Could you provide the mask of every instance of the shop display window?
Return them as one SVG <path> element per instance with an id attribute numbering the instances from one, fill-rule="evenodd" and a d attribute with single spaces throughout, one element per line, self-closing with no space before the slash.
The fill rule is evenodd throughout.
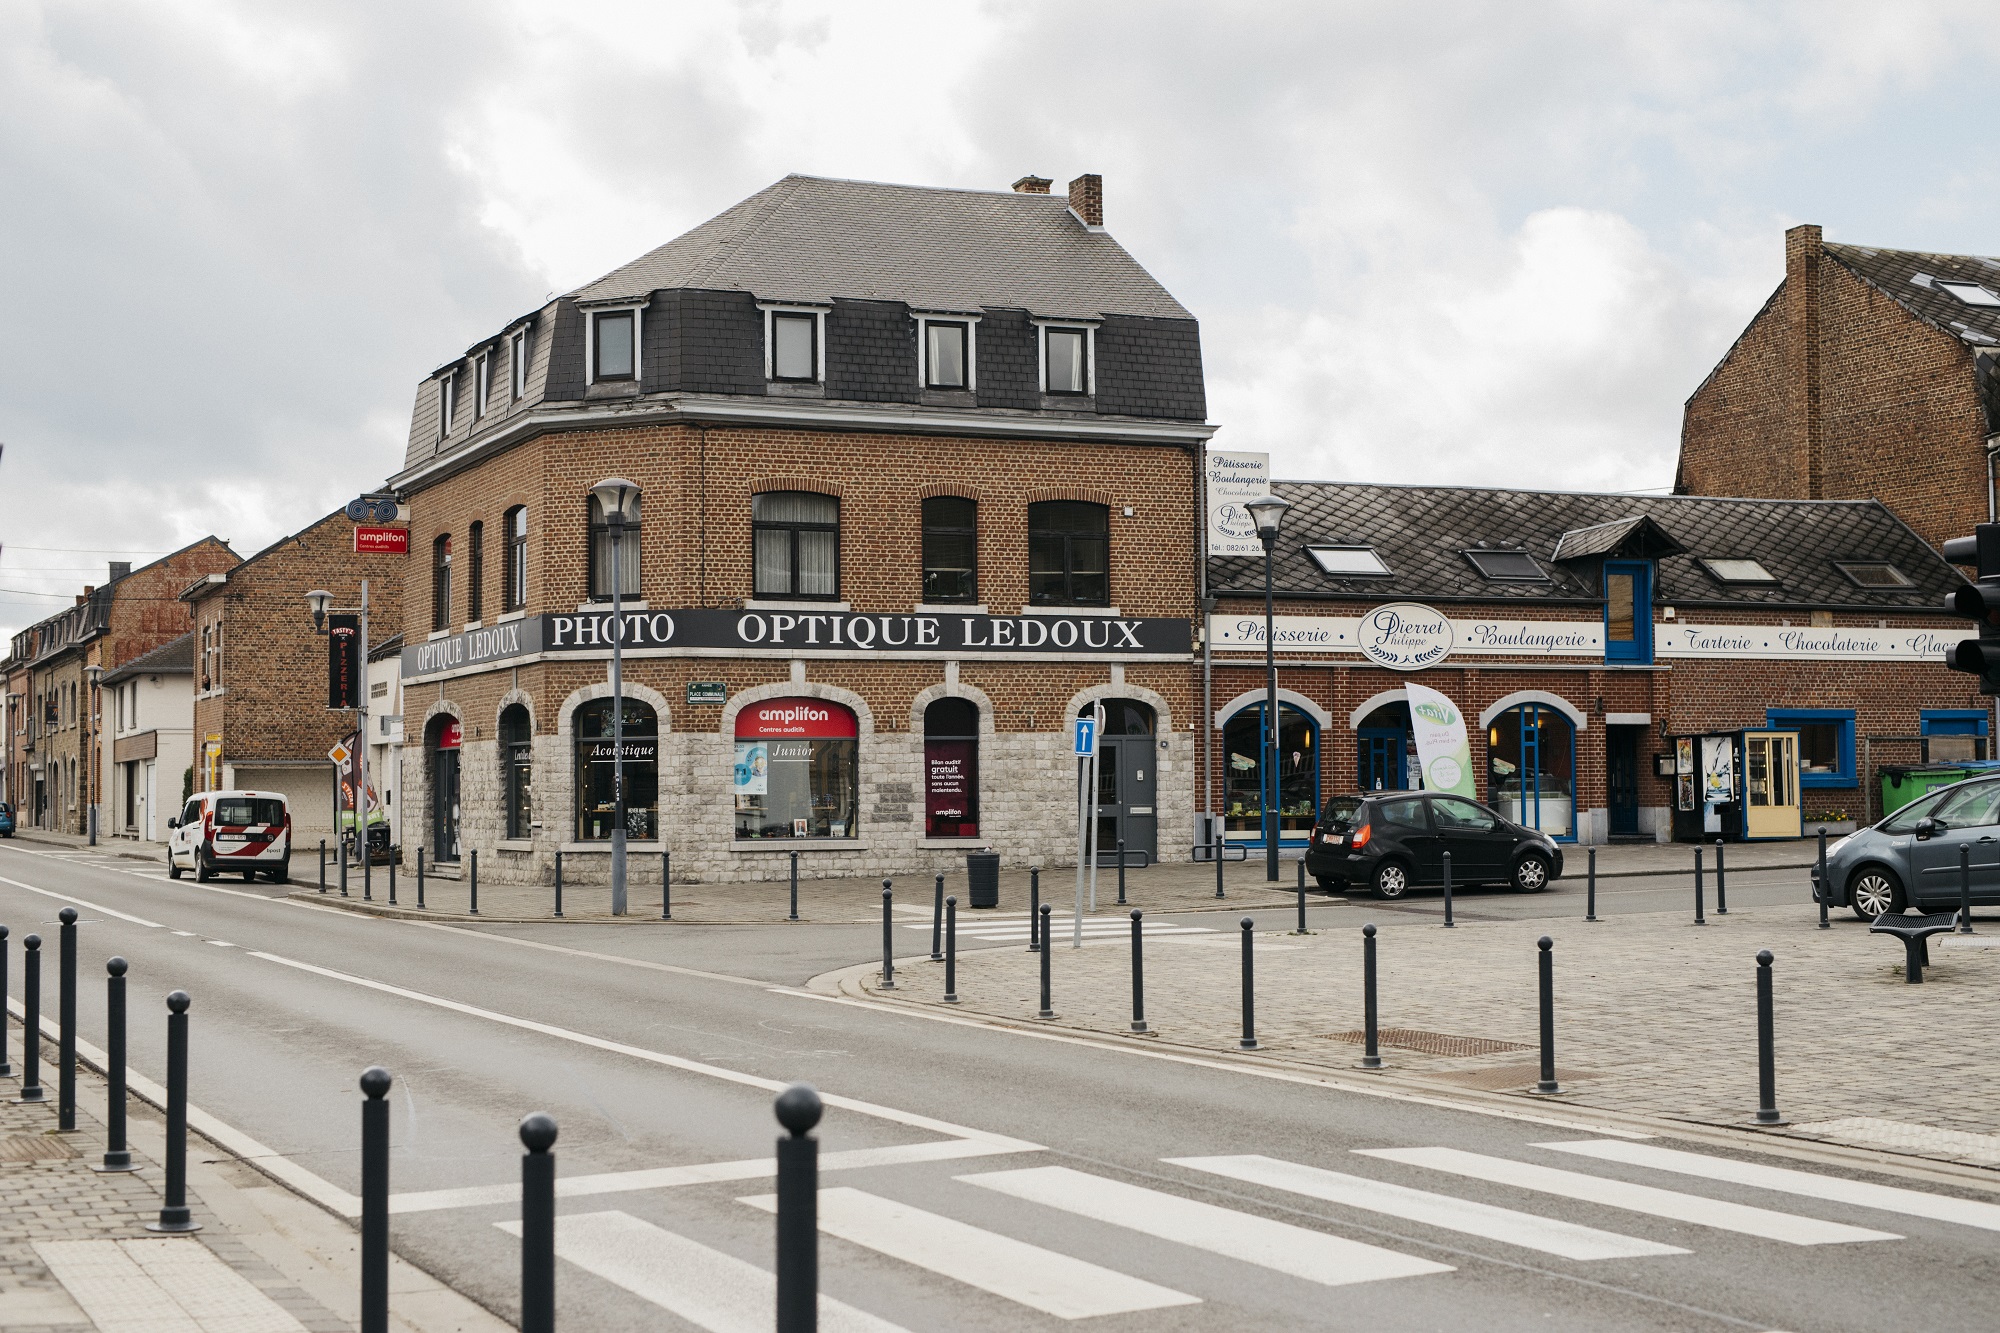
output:
<path id="1" fill-rule="evenodd" d="M 1767 727 L 1797 731 L 1799 735 L 1800 783 L 1802 787 L 1838 787 L 1855 785 L 1854 716 L 1853 710 L 1809 709 L 1774 709 L 1767 710 Z"/>
<path id="2" fill-rule="evenodd" d="M 577 841 L 609 841 L 616 822 L 612 701 L 607 699 L 590 702 L 575 710 L 573 723 L 575 753 L 576 837 Z M 650 705 L 629 697 L 623 702 L 622 735 L 627 839 L 650 840 L 657 838 L 658 764 L 659 738 L 657 717 Z"/>
<path id="3" fill-rule="evenodd" d="M 745 706 L 736 719 L 733 788 L 736 839 L 851 838 L 858 836 L 858 724 L 854 713 L 841 705 L 813 698 L 792 697 L 769 700 Z"/>
<path id="4" fill-rule="evenodd" d="M 1229 718 L 1224 727 L 1224 749 L 1227 756 L 1224 796 L 1225 838 L 1263 844 L 1265 802 L 1271 790 L 1263 775 L 1263 703 L 1251 705 Z M 1302 841 L 1308 838 L 1316 817 L 1319 792 L 1317 729 L 1309 715 L 1282 701 L 1279 707 L 1278 768 L 1275 795 L 1280 841 Z"/>
<path id="5" fill-rule="evenodd" d="M 1563 840 L 1574 838 L 1575 729 L 1569 718 L 1555 707 L 1528 702 L 1502 712 L 1488 727 L 1488 802 L 1504 818 Z"/>
<path id="6" fill-rule="evenodd" d="M 977 837 L 979 833 L 978 750 L 978 712 L 969 700 L 944 697 L 927 706 L 924 717 L 926 837 Z"/>
<path id="7" fill-rule="evenodd" d="M 532 749 L 532 724 L 528 710 L 519 703 L 504 709 L 500 718 L 500 743 L 503 795 L 506 836 L 510 839 L 526 839 L 532 836 L 533 814 Z"/>

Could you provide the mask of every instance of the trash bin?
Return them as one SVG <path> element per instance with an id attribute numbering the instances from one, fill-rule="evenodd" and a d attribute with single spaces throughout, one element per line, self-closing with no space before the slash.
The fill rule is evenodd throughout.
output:
<path id="1" fill-rule="evenodd" d="M 1001 858 L 998 853 L 983 851 L 967 853 L 968 906 L 974 909 L 999 907 L 999 874 Z"/>
<path id="2" fill-rule="evenodd" d="M 1957 765 L 1884 765 L 1878 769 L 1882 784 L 1882 814 L 1887 815 L 1938 788 L 1961 781 L 1970 774 L 1970 768 Z"/>

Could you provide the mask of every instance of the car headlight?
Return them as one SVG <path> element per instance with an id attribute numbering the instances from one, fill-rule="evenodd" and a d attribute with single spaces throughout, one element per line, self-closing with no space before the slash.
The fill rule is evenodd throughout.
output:
<path id="1" fill-rule="evenodd" d="M 1827 853 L 1830 858 L 1838 854 L 1843 847 L 1853 840 L 1854 835 L 1850 834 L 1837 839 L 1828 846 Z"/>

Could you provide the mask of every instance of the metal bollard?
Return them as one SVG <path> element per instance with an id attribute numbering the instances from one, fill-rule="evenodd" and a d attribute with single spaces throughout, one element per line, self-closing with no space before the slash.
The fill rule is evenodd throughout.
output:
<path id="1" fill-rule="evenodd" d="M 360 1333 L 389 1333 L 389 1266 L 390 1108 L 386 1099 L 392 1080 L 388 1070 L 372 1065 L 361 1074 L 359 1083 L 364 1095 L 361 1120 L 361 1184 Z"/>
<path id="2" fill-rule="evenodd" d="M 1250 1050 L 1259 1048 L 1255 1037 L 1254 1008 L 1253 936 L 1254 921 L 1246 915 L 1240 921 L 1241 940 L 1242 1034 L 1238 1044 L 1241 1049 Z"/>
<path id="3" fill-rule="evenodd" d="M 326 867 L 326 846 L 325 839 L 320 839 L 318 849 L 318 891 L 323 894 L 327 892 Z"/>
<path id="4" fill-rule="evenodd" d="M 1777 1108 L 1775 1098 L 1775 1074 L 1772 964 L 1774 960 L 1772 952 L 1767 949 L 1757 953 L 1757 1003 L 1759 1078 L 1759 1106 L 1754 1122 L 1761 1125 L 1780 1125 L 1785 1123 Z"/>
<path id="5" fill-rule="evenodd" d="M 790 855 L 790 910 L 788 920 L 798 921 L 798 864 L 799 854 L 794 850 Z"/>
<path id="6" fill-rule="evenodd" d="M 1051 1019 L 1055 1017 L 1051 1001 L 1051 957 L 1054 949 L 1048 945 L 1052 905 L 1045 904 L 1040 907 L 1040 928 L 1045 947 L 1041 950 L 1040 969 L 1040 1007 L 1037 1017 L 1043 1019 Z"/>
<path id="7" fill-rule="evenodd" d="M 1959 878 L 1959 923 L 1956 933 L 1967 934 L 1972 933 L 1970 923 L 1970 845 L 1961 841 L 1959 848 L 1960 871 Z"/>
<path id="8" fill-rule="evenodd" d="M 1552 957 L 1553 939 L 1545 935 L 1538 940 L 1539 960 L 1540 1078 L 1532 1091 L 1537 1094 L 1550 1095 L 1561 1092 L 1556 1079 L 1554 1044 L 1554 1006 Z"/>
<path id="9" fill-rule="evenodd" d="M 106 1062 L 107 1094 L 107 1147 L 100 1164 L 92 1169 L 101 1173 L 129 1172 L 137 1169 L 132 1161 L 127 1141 L 127 1107 L 126 1054 L 127 1048 L 125 975 L 129 966 L 124 958 L 115 956 L 107 961 L 107 1043 Z"/>
<path id="10" fill-rule="evenodd" d="M 556 1216 L 555 1199 L 556 1163 L 552 1150 L 559 1131 L 555 1120 L 543 1112 L 528 1114 L 519 1124 L 519 1136 L 527 1151 L 522 1158 L 521 1287 L 520 1333 L 555 1333 L 555 1236 Z"/>
<path id="11" fill-rule="evenodd" d="M 949 1004 L 959 1004 L 955 983 L 955 934 L 956 896 L 946 898 L 946 916 L 945 991 L 943 1002 Z"/>
<path id="12" fill-rule="evenodd" d="M 1030 932 L 1028 952 L 1036 952 L 1041 948 L 1040 926 L 1039 867 L 1031 868 L 1031 898 L 1029 924 Z"/>
<path id="13" fill-rule="evenodd" d="M 1821 825 L 1817 830 L 1816 895 L 1819 902 L 1819 929 L 1830 929 L 1829 912 L 1831 889 L 1827 876 L 1826 859 L 1827 852 L 1826 829 Z"/>
<path id="14" fill-rule="evenodd" d="M 1304 894 L 1306 887 L 1306 870 L 1303 854 L 1296 864 L 1297 880 L 1297 889 L 1300 894 Z"/>
<path id="15" fill-rule="evenodd" d="M 156 1221 L 147 1225 L 149 1232 L 180 1233 L 198 1231 L 201 1225 L 193 1221 L 186 1200 L 187 1102 L 188 1066 L 188 1009 L 192 1001 L 185 991 L 176 990 L 168 995 L 167 1086 L 164 1201 Z"/>
<path id="16" fill-rule="evenodd" d="M 893 927 L 893 903 L 892 880 L 884 879 L 882 891 L 882 959 L 881 980 L 878 990 L 895 990 L 892 931 Z"/>
<path id="17" fill-rule="evenodd" d="M 387 862 L 388 884 L 388 901 L 391 906 L 397 905 L 396 869 L 399 855 L 392 853 Z"/>
<path id="18" fill-rule="evenodd" d="M 941 961 L 943 957 L 941 941 L 944 897 L 944 873 L 938 873 L 935 878 L 935 882 L 931 961 Z"/>
<path id="19" fill-rule="evenodd" d="M 1296 892 L 1297 900 L 1297 927 L 1295 933 L 1302 936 L 1308 934 L 1306 910 L 1306 886 L 1303 858 L 1299 863 Z"/>
<path id="20" fill-rule="evenodd" d="M 338 839 L 337 844 L 339 892 L 344 899 L 349 896 L 348 887 L 348 867 L 347 842 L 344 837 Z"/>
<path id="21" fill-rule="evenodd" d="M 1715 867 L 1716 885 L 1716 915 L 1728 915 L 1726 903 L 1726 878 L 1724 849 L 1725 845 L 1724 840 L 1718 836 L 1715 847 L 1716 853 Z"/>
<path id="22" fill-rule="evenodd" d="M 24 1014 L 22 1038 L 23 1054 L 22 1082 L 17 1102 L 33 1103 L 47 1100 L 46 1092 L 40 1082 L 41 958 L 40 953 L 41 937 L 32 933 L 23 939 Z"/>
<path id="23" fill-rule="evenodd" d="M 1364 1052 L 1359 1066 L 1366 1069 L 1380 1069 L 1383 1063 L 1379 1052 L 1378 1035 L 1377 964 L 1377 928 L 1372 922 L 1363 926 L 1364 1020 Z"/>
<path id="24" fill-rule="evenodd" d="M 1135 1033 L 1146 1033 L 1149 1029 L 1144 1014 L 1143 983 L 1142 924 L 1143 914 L 1141 909 L 1132 909 L 1130 913 L 1131 927 L 1131 965 L 1133 1013 L 1130 1030 Z"/>
<path id="25" fill-rule="evenodd" d="M 478 915 L 478 851 L 474 848 L 470 853 L 469 906 L 469 914 Z"/>
<path id="26" fill-rule="evenodd" d="M 1125 840 L 1121 837 L 1117 842 L 1118 870 L 1118 890 L 1117 905 L 1127 905 L 1125 869 Z"/>
<path id="27" fill-rule="evenodd" d="M 363 901 L 372 901 L 372 848 L 365 830 L 356 837 L 362 866 Z"/>
<path id="28" fill-rule="evenodd" d="M 425 902 L 426 879 L 425 874 L 425 849 L 420 845 L 416 851 L 416 874 L 417 880 L 418 902 L 420 908 L 424 906 Z"/>
<path id="29" fill-rule="evenodd" d="M 1704 906 L 1705 890 L 1703 864 L 1703 849 L 1698 845 L 1694 851 L 1695 925 L 1705 925 Z"/>
<path id="30" fill-rule="evenodd" d="M 8 993 L 9 927 L 0 924 L 0 1077 L 11 1077 L 14 1071 L 8 1056 L 8 1050 L 4 1001 Z"/>
<path id="31" fill-rule="evenodd" d="M 1585 920 L 1590 923 L 1598 920 L 1595 910 L 1597 883 L 1597 870 L 1596 866 L 1597 850 L 1594 846 L 1588 849 L 1587 856 L 1588 873 L 1587 880 L 1587 908 Z"/>
<path id="32" fill-rule="evenodd" d="M 564 916 L 562 906 L 563 884 L 563 853 L 560 849 L 555 852 L 554 875 L 554 916 L 559 918 Z"/>
<path id="33" fill-rule="evenodd" d="M 1222 829 L 1218 826 L 1215 831 L 1214 846 L 1214 858 L 1216 869 L 1215 899 L 1224 899 L 1224 882 L 1223 859 L 1224 841 Z"/>
<path id="34" fill-rule="evenodd" d="M 58 1132 L 73 1132 L 76 1127 L 76 1048 L 77 994 L 76 987 L 77 913 L 75 907 L 65 906 L 59 911 L 58 1018 Z"/>
<path id="35" fill-rule="evenodd" d="M 818 1265 L 817 1233 L 818 1143 L 808 1135 L 823 1116 L 823 1101 L 811 1085 L 801 1083 L 788 1086 L 774 1101 L 774 1114 L 788 1135 L 776 1141 L 776 1327 L 779 1333 L 814 1333 L 817 1327 Z"/>
<path id="36" fill-rule="evenodd" d="M 662 920 L 671 920 L 671 898 L 670 894 L 671 878 L 671 854 L 669 850 L 662 848 Z"/>
<path id="37" fill-rule="evenodd" d="M 1444 923 L 1443 928 L 1456 928 L 1453 913 L 1452 873 L 1451 852 L 1445 851 L 1442 856 Z"/>

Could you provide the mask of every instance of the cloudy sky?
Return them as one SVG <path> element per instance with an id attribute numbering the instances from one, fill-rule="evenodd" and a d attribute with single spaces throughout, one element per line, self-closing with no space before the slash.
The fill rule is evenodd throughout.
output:
<path id="1" fill-rule="evenodd" d="M 1782 228 L 1817 221 L 1833 239 L 1948 252 L 2000 253 L 1999 30 L 1961 2 L 1357 4 L 865 3 L 279 3 L 275 0 L 0 1 L 0 632 L 48 615 L 114 558 L 145 559 L 211 531 L 247 554 L 381 480 L 399 461 L 414 384 L 472 340 L 792 172 L 999 189 L 1021 174 L 1103 173 L 1109 228 L 1202 319 L 1212 417 L 1228 447 L 1271 450 L 1281 476 L 1633 490 L 1671 483 L 1681 403 L 1782 276 Z"/>

